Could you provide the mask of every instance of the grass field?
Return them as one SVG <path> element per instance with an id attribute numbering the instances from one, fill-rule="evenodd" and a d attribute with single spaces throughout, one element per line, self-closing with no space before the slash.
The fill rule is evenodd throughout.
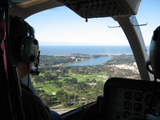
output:
<path id="1" fill-rule="evenodd" d="M 90 81 L 94 79 L 98 82 L 99 81 L 105 81 L 109 78 L 98 77 L 98 75 L 107 74 L 103 72 L 96 74 L 89 75 L 85 75 L 71 74 L 70 72 L 67 74 L 65 75 L 69 77 L 59 77 L 59 82 L 63 82 L 64 78 L 65 79 L 77 78 L 78 82 L 81 82 L 87 80 L 85 79 L 89 79 Z M 52 81 L 51 82 L 50 84 L 47 80 L 47 82 L 44 83 L 46 84 L 40 83 L 36 84 L 34 83 L 35 90 L 36 89 L 44 90 L 46 94 L 47 93 L 48 95 L 52 95 L 52 92 L 56 92 L 62 89 L 64 89 L 65 91 L 66 92 L 69 94 L 75 94 L 70 91 L 66 90 L 65 89 L 63 87 L 59 88 L 55 87 Z M 45 76 L 42 74 L 40 74 L 40 76 Z"/>
<path id="2" fill-rule="evenodd" d="M 46 94 L 47 93 L 48 95 L 52 95 L 52 92 L 57 92 L 57 91 L 62 89 L 60 88 L 54 87 L 54 84 L 53 83 L 49 84 L 49 82 L 45 82 L 45 84 L 42 83 L 34 84 L 34 88 L 37 89 L 37 88 L 41 90 L 44 90 Z"/>

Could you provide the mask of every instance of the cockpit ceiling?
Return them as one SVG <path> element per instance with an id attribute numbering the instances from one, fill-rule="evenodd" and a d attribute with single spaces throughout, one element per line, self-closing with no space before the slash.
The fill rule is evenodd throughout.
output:
<path id="1" fill-rule="evenodd" d="M 54 0 L 25 0 L 22 2 L 12 2 L 12 6 L 9 10 L 9 14 L 14 15 L 20 16 L 21 17 L 25 19 L 27 17 L 38 12 L 52 8 L 59 7 L 57 6 L 62 6 L 64 5 Z M 12 0 L 15 1 L 17 0 Z"/>
<path id="2" fill-rule="evenodd" d="M 141 0 L 21 0 L 24 2 L 12 2 L 12 6 L 9 10 L 9 12 L 11 15 L 15 15 L 25 18 L 35 13 L 48 9 L 56 7 L 65 5 L 66 6 L 73 10 L 76 13 L 82 17 L 87 19 L 87 18 L 106 17 L 113 17 L 129 15 L 133 15 L 137 14 L 137 13 Z M 18 1 L 16 0 L 11 0 L 14 1 Z"/>
<path id="3" fill-rule="evenodd" d="M 21 8 L 26 8 L 34 6 L 39 4 L 44 3 L 50 0 L 27 0 L 23 2 L 17 2 L 16 5 Z"/>
<path id="4" fill-rule="evenodd" d="M 137 13 L 141 0 L 56 0 L 61 3 L 62 3 L 71 9 L 79 15 L 84 18 L 88 18 L 103 17 L 109 17 L 125 15 L 133 15 L 137 14 Z"/>

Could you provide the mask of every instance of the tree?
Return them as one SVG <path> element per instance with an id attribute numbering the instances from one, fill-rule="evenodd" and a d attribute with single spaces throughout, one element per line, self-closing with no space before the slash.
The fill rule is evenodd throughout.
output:
<path id="1" fill-rule="evenodd" d="M 96 83 L 96 80 L 94 79 L 90 82 Z"/>
<path id="2" fill-rule="evenodd" d="M 34 81 L 37 83 L 35 84 L 43 82 L 43 80 L 41 76 L 35 76 Z"/>
<path id="3" fill-rule="evenodd" d="M 71 102 L 72 95 L 68 95 L 68 102 L 67 100 L 68 105 L 72 103 Z"/>
<path id="4" fill-rule="evenodd" d="M 79 95 L 75 95 L 74 98 L 75 103 L 79 103 L 78 102 Z"/>
<path id="5" fill-rule="evenodd" d="M 76 84 L 78 80 L 76 79 L 78 78 L 72 78 L 71 81 L 72 84 Z"/>
<path id="6" fill-rule="evenodd" d="M 88 75 L 90 73 L 87 71 L 85 71 L 85 75 Z"/>
<path id="7" fill-rule="evenodd" d="M 49 105 L 51 104 L 51 100 L 52 100 L 50 96 L 48 94 L 44 94 L 40 96 L 40 97 L 44 104 L 48 106 Z"/>
<path id="8" fill-rule="evenodd" d="M 55 86 L 59 88 L 62 87 L 62 83 L 60 82 L 54 82 Z"/>
<path id="9" fill-rule="evenodd" d="M 68 94 L 65 92 L 64 92 L 61 98 L 61 101 L 62 103 L 65 107 L 68 106 Z"/>
<path id="10" fill-rule="evenodd" d="M 61 77 L 65 77 L 65 75 L 66 69 L 61 67 L 60 70 L 61 72 L 60 73 Z"/>
<path id="11" fill-rule="evenodd" d="M 61 90 L 56 93 L 56 98 L 59 99 L 60 99 L 63 94 L 64 90 Z"/>
<path id="12" fill-rule="evenodd" d="M 44 77 L 44 81 L 49 81 L 50 84 L 51 82 L 52 77 L 53 79 L 51 72 L 46 72 L 48 73 L 45 73 Z"/>
<path id="13" fill-rule="evenodd" d="M 85 83 L 89 83 L 90 82 L 89 79 L 84 80 L 87 82 Z"/>
<path id="14" fill-rule="evenodd" d="M 44 93 L 46 92 L 43 90 L 42 90 L 35 88 L 36 92 L 39 97 Z"/>
<path id="15" fill-rule="evenodd" d="M 51 78 L 53 81 L 53 83 L 58 82 L 58 76 L 52 75 Z"/>

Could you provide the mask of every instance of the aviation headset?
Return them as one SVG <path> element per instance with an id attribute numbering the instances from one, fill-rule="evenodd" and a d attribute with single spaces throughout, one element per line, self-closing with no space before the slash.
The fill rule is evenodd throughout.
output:
<path id="1" fill-rule="evenodd" d="M 157 27 L 153 34 L 150 45 L 150 52 L 149 50 L 150 55 L 149 56 L 149 61 L 148 59 L 147 64 L 146 66 L 148 71 L 152 73 L 152 75 L 153 73 L 155 77 L 160 79 L 160 26 L 158 27 Z M 152 69 L 151 71 L 148 66 L 149 65 L 151 65 Z"/>
<path id="2" fill-rule="evenodd" d="M 25 25 L 25 27 L 27 31 L 27 36 L 24 37 L 21 44 L 20 49 L 20 57 L 21 61 L 27 63 L 31 63 L 37 60 L 38 58 L 39 60 L 39 44 L 37 40 L 32 36 L 31 35 L 30 31 L 29 26 L 26 22 Z"/>

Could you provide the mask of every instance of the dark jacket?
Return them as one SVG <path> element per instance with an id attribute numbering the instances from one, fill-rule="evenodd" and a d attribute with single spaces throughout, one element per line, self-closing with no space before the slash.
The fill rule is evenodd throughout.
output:
<path id="1" fill-rule="evenodd" d="M 32 91 L 28 88 L 26 86 L 22 85 L 22 97 L 23 109 L 25 116 L 25 120 L 53 120 L 52 115 L 51 117 L 50 109 L 42 103 L 42 102 L 38 96 L 34 95 Z"/>

